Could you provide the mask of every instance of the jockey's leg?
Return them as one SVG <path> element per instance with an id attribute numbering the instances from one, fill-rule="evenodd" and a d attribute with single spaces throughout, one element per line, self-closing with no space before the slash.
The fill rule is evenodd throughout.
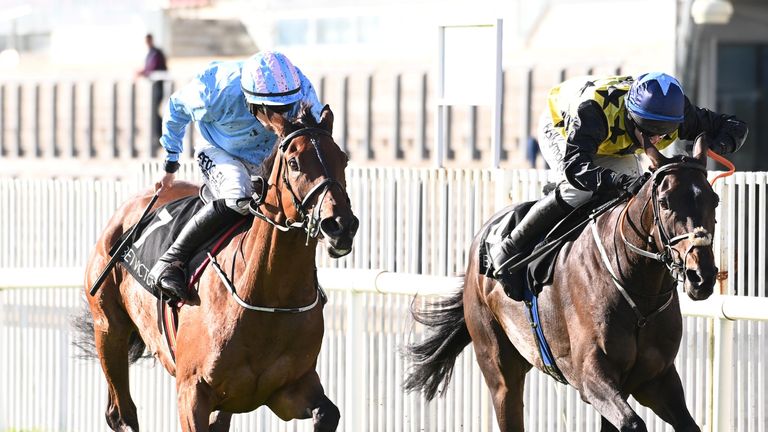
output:
<path id="1" fill-rule="evenodd" d="M 202 207 L 185 225 L 174 242 L 169 248 L 159 259 L 150 272 L 150 279 L 155 281 L 155 286 L 173 299 L 179 299 L 184 300 L 189 298 L 185 268 L 187 262 L 193 253 L 216 233 L 230 226 L 242 217 L 242 215 L 228 207 L 224 199 L 219 199 L 211 202 Z"/>
<path id="2" fill-rule="evenodd" d="M 673 426 L 675 432 L 684 431 L 699 432 L 700 428 L 696 424 L 689 411 L 686 404 L 682 383 L 674 365 L 672 365 L 664 374 L 649 382 L 633 393 L 633 395 L 638 402 L 650 408 L 663 420 Z"/>
<path id="3" fill-rule="evenodd" d="M 522 292 L 516 293 L 513 290 L 522 291 L 522 287 L 517 286 L 511 274 L 505 270 L 511 260 L 523 252 L 527 251 L 533 246 L 533 242 L 543 235 L 569 213 L 574 208 L 560 198 L 560 192 L 556 190 L 538 201 L 529 211 L 522 220 L 506 238 L 490 247 L 489 251 L 495 271 L 493 276 L 501 283 L 508 295 L 517 300 L 522 300 Z"/>

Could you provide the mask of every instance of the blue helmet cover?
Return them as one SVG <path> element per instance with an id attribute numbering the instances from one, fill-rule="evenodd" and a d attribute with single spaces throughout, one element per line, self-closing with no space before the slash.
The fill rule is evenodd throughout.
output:
<path id="1" fill-rule="evenodd" d="M 676 78 L 661 72 L 651 72 L 639 76 L 630 89 L 625 102 L 627 109 L 638 117 L 650 120 L 669 122 L 682 122 L 684 118 L 684 111 L 685 97 L 682 87 Z"/>

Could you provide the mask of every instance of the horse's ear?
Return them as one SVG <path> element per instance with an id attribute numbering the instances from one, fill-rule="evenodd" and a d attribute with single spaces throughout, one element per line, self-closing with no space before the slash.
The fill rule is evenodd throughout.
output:
<path id="1" fill-rule="evenodd" d="M 645 147 L 645 153 L 649 158 L 651 162 L 651 166 L 654 170 L 668 163 L 670 159 L 666 157 L 653 145 L 649 145 Z"/>
<path id="2" fill-rule="evenodd" d="M 704 132 L 697 136 L 694 142 L 693 157 L 706 166 L 707 151 L 710 147 L 710 142 L 711 140 L 707 134 Z"/>
<path id="3" fill-rule="evenodd" d="M 330 133 L 332 133 L 333 126 L 334 116 L 329 106 L 327 104 L 322 108 L 320 121 L 319 126 Z"/>
<path id="4" fill-rule="evenodd" d="M 258 109 L 256 112 L 256 117 L 264 126 L 272 131 L 279 136 L 286 136 L 287 121 L 283 116 L 268 109 Z"/>

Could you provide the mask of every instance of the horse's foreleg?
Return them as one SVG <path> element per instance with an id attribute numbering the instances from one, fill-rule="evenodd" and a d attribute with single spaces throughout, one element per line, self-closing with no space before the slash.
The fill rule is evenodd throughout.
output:
<path id="1" fill-rule="evenodd" d="M 336 431 L 340 418 L 340 411 L 325 394 L 316 372 L 312 370 L 298 381 L 275 392 L 266 403 L 268 407 L 283 420 L 314 418 L 314 432 L 331 432 Z"/>
<path id="2" fill-rule="evenodd" d="M 183 382 L 177 382 L 178 404 L 178 411 L 181 428 L 184 432 L 208 432 L 210 424 L 212 410 L 211 393 L 207 383 L 191 378 L 194 382 L 185 381 Z"/>
<path id="3" fill-rule="evenodd" d="M 692 431 L 699 432 L 700 428 L 696 424 L 689 411 L 686 405 L 682 384 L 674 364 L 664 374 L 645 384 L 632 394 L 638 402 L 650 408 L 663 420 L 673 426 L 676 432 L 687 432 Z"/>
<path id="4" fill-rule="evenodd" d="M 209 432 L 229 432 L 232 413 L 221 411 L 215 411 L 210 415 L 209 422 Z"/>
<path id="5" fill-rule="evenodd" d="M 585 372 L 585 376 L 582 380 L 582 388 L 581 393 L 584 400 L 590 403 L 603 417 L 603 426 L 602 431 L 612 431 L 617 429 L 622 432 L 647 432 L 647 428 L 644 422 L 632 409 L 626 401 L 627 397 L 621 394 L 614 378 L 602 368 L 597 366 Z M 606 427 L 606 421 L 616 429 Z M 595 360 L 593 365 L 599 365 L 601 361 Z"/>

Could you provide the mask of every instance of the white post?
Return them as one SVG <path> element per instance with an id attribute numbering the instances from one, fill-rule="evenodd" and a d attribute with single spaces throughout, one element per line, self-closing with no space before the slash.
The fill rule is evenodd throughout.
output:
<path id="1" fill-rule="evenodd" d="M 357 431 L 366 430 L 365 421 L 367 416 L 368 396 L 365 372 L 368 368 L 367 363 L 368 359 L 365 341 L 365 324 L 366 311 L 363 304 L 365 294 L 356 292 L 352 289 L 346 289 L 346 296 L 347 309 L 346 313 L 347 323 L 347 332 L 345 358 L 345 408 L 342 414 L 342 420 L 344 424 L 344 430 Z"/>
<path id="2" fill-rule="evenodd" d="M 498 168 L 500 165 L 502 141 L 501 143 L 502 112 L 501 108 L 503 100 L 502 61 L 503 19 L 497 19 L 495 25 L 496 35 L 495 68 L 494 72 L 495 78 L 494 92 L 492 104 L 492 135 L 491 139 L 492 153 L 491 168 Z"/>
<path id="3" fill-rule="evenodd" d="M 733 375 L 733 342 L 734 322 L 728 319 L 715 319 L 714 338 L 712 393 L 712 420 L 710 424 L 710 431 L 723 431 L 732 430 Z"/>
<path id="4" fill-rule="evenodd" d="M 435 106 L 435 138 L 433 152 L 434 167 L 438 168 L 442 168 L 444 163 L 445 146 L 446 146 L 444 133 L 445 114 L 445 106 L 441 101 L 444 95 L 445 51 L 445 38 L 444 27 L 438 27 L 438 51 L 440 54 L 438 57 L 438 67 L 436 77 L 436 83 L 435 90 L 438 97 Z"/>

